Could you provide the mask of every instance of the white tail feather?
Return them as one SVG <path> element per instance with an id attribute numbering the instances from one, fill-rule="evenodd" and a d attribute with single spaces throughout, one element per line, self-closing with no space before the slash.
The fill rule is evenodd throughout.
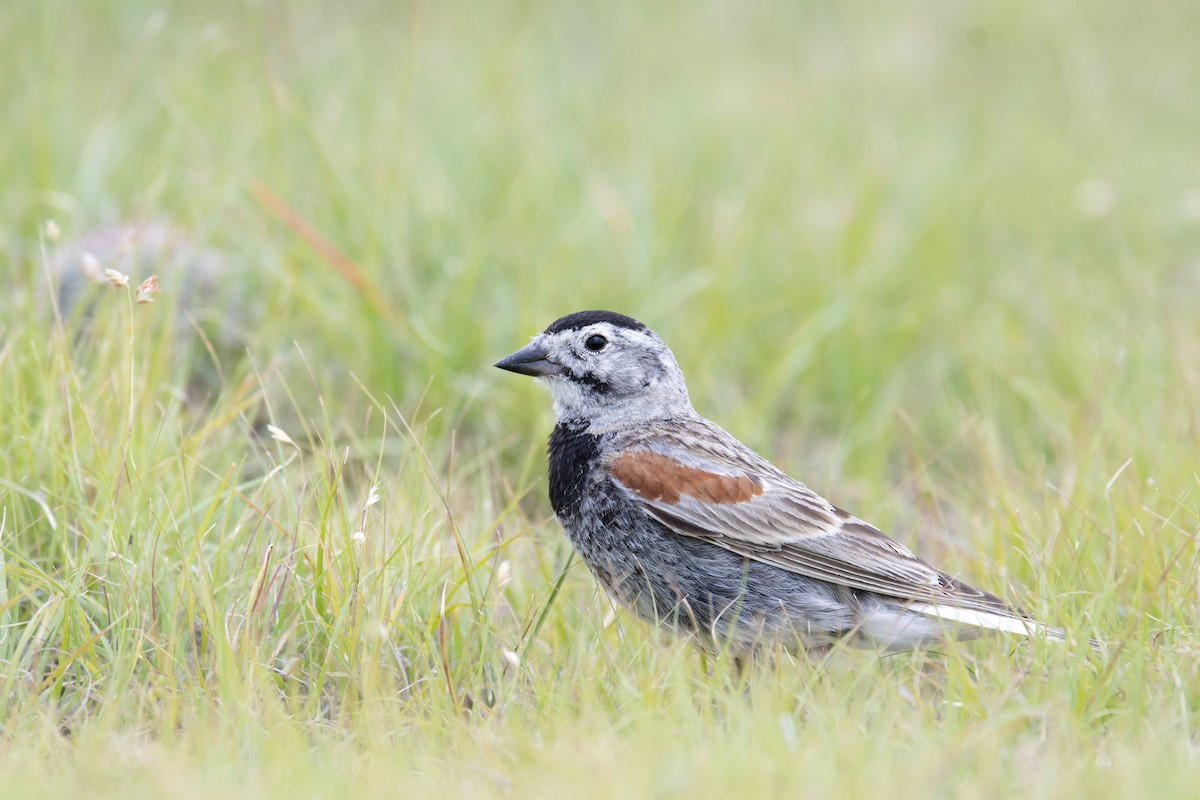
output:
<path id="1" fill-rule="evenodd" d="M 930 616 L 971 626 L 1027 636 L 1035 636 L 1040 633 L 1044 634 L 1047 638 L 1056 641 L 1065 641 L 1065 634 L 1062 629 L 1050 626 L 1031 620 L 1014 617 L 1000 613 L 930 604 L 913 603 L 908 606 L 910 610 Z"/>

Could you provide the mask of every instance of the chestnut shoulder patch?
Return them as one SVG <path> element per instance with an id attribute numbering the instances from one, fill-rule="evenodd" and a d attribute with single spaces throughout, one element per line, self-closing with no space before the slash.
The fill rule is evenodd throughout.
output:
<path id="1" fill-rule="evenodd" d="M 675 504 L 685 495 L 707 503 L 728 504 L 744 502 L 762 494 L 765 489 L 759 479 L 746 475 L 734 476 L 718 474 L 684 464 L 670 457 L 646 450 L 634 450 L 623 454 L 613 463 L 612 474 L 621 484 L 648 501 Z"/>

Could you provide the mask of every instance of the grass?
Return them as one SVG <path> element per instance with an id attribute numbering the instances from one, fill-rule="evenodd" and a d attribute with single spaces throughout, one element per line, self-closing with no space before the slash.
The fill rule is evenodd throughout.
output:
<path id="1" fill-rule="evenodd" d="M 1200 781 L 1200 546 L 1200 316 L 1200 174 L 1194 156 L 1197 10 L 1185 4 L 867 4 L 413 4 L 75 4 L 18 0 L 0 9 L 0 267 L 9 289 L 0 299 L 0 759 L 5 796 L 248 797 L 743 795 L 1182 796 Z M 570 551 L 545 502 L 543 443 L 552 413 L 538 389 L 488 366 L 563 312 L 609 306 L 651 323 L 679 355 L 697 407 L 808 483 L 964 578 L 1010 597 L 1073 633 L 1066 647 L 996 638 L 911 657 L 842 652 L 823 665 L 787 660 L 748 679 L 612 609 Z M 121 222 L 168 232 L 172 244 L 91 245 Z M 134 280 L 124 289 L 78 280 L 83 252 Z M 136 305 L 131 292 L 153 271 L 163 287 L 154 304 Z M 1106 653 L 1090 655 L 1084 637 L 1106 639 Z"/>

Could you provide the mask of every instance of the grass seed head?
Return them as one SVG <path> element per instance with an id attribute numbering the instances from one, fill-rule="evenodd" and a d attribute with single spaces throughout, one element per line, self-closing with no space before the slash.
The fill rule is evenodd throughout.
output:
<path id="1" fill-rule="evenodd" d="M 160 294 L 157 274 L 153 274 L 139 285 L 137 292 L 136 299 L 136 304 L 147 304 L 154 301 L 153 295 Z"/>

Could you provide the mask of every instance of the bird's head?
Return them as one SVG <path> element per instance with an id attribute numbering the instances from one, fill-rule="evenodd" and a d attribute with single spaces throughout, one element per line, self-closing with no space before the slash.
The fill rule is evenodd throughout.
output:
<path id="1" fill-rule="evenodd" d="M 671 351 L 655 333 L 635 319 L 614 312 L 597 310 L 579 312 L 560 318 L 533 339 L 529 345 L 496 363 L 496 367 L 536 378 L 551 391 L 558 419 L 578 419 L 588 422 L 593 428 L 628 424 L 683 413 L 691 409 L 684 377 Z"/>

